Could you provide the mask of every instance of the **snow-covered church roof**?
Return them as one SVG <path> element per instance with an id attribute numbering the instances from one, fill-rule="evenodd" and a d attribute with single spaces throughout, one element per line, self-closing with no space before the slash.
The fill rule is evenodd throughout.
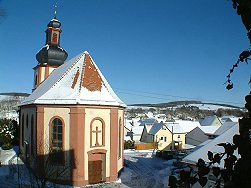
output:
<path id="1" fill-rule="evenodd" d="M 49 77 L 34 90 L 32 94 L 23 101 L 21 105 L 34 104 L 75 104 L 98 105 L 102 105 L 115 106 L 126 107 L 126 104 L 120 100 L 114 92 L 105 78 L 100 71 L 91 57 L 88 52 L 84 52 L 67 62 L 62 65 L 58 68 L 53 71 Z"/>

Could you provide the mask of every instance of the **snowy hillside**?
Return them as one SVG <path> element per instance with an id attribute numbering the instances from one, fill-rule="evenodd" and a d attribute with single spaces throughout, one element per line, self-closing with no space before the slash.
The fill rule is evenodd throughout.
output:
<path id="1" fill-rule="evenodd" d="M 200 101 L 173 101 L 173 102 L 154 104 L 138 104 L 128 105 L 128 108 L 140 108 L 144 109 L 155 108 L 170 108 L 174 109 L 185 106 L 186 107 L 192 106 L 197 107 L 201 110 L 211 110 L 215 111 L 219 109 L 219 108 L 224 109 L 241 109 L 240 107 L 226 104 L 209 103 L 205 103 Z"/>
<path id="2" fill-rule="evenodd" d="M 197 107 L 201 110 L 211 110 L 215 111 L 219 109 L 219 108 L 224 109 L 235 109 L 239 107 L 234 107 L 236 108 L 232 107 L 225 106 L 214 104 L 205 104 L 201 103 L 203 104 L 190 104 L 187 106 L 193 106 Z"/>
<path id="3" fill-rule="evenodd" d="M 0 118 L 17 119 L 18 115 L 17 113 L 18 107 L 21 103 L 29 94 L 25 93 L 0 93 Z"/>

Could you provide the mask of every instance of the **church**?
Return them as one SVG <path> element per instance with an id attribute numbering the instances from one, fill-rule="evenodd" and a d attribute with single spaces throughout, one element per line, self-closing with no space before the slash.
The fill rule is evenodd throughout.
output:
<path id="1" fill-rule="evenodd" d="M 125 103 L 120 100 L 100 71 L 90 54 L 86 51 L 66 62 L 68 54 L 60 45 L 61 24 L 55 14 L 53 19 L 48 23 L 46 33 L 46 43 L 36 55 L 38 63 L 34 68 L 34 80 L 32 94 L 24 100 L 21 105 L 19 114 L 20 118 L 20 156 L 23 160 L 33 171 L 38 177 L 42 176 L 50 181 L 78 186 L 82 186 L 102 182 L 109 182 L 116 181 L 119 173 L 123 167 L 123 144 L 124 110 L 126 107 Z"/>

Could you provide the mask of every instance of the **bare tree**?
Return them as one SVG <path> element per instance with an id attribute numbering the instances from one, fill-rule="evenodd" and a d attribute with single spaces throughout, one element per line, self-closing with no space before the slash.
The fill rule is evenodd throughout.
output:
<path id="1" fill-rule="evenodd" d="M 45 144 L 38 144 L 38 146 L 37 151 L 41 151 L 42 148 L 49 153 L 43 155 L 37 154 L 26 156 L 26 166 L 28 169 L 28 174 L 25 176 L 29 175 L 29 182 L 31 187 L 42 188 L 52 187 L 56 187 L 56 183 L 61 183 L 64 179 L 70 180 L 72 175 L 72 171 L 75 167 L 75 158 L 72 150 L 64 151 L 53 151 L 51 147 L 49 145 Z M 35 151 L 35 148 L 31 148 L 34 149 Z"/>

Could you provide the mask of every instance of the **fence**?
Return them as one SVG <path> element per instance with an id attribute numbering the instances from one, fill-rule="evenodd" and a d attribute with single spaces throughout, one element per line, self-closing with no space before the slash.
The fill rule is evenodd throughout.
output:
<path id="1" fill-rule="evenodd" d="M 152 142 L 154 143 L 136 143 L 134 144 L 134 148 L 137 150 L 141 150 L 156 149 L 157 147 L 157 142 Z"/>

